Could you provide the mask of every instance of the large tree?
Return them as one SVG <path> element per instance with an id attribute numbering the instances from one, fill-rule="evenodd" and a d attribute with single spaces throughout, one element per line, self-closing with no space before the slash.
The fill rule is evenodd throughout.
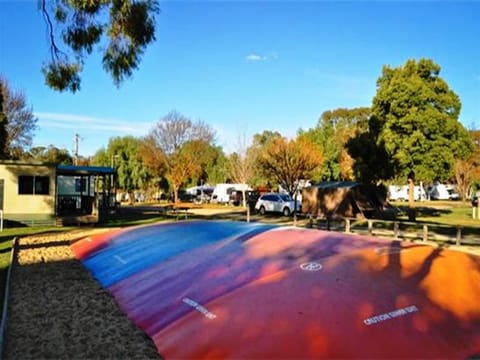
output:
<path id="1" fill-rule="evenodd" d="M 40 146 L 34 147 L 29 150 L 24 156 L 25 158 L 47 163 L 69 165 L 73 165 L 73 158 L 67 149 L 60 149 L 52 145 L 47 146 L 49 147 Z"/>
<path id="2" fill-rule="evenodd" d="M 203 169 L 204 173 L 205 181 L 211 184 L 223 183 L 226 182 L 228 173 L 228 160 L 221 146 L 210 145 L 209 149 L 210 157 L 211 161 L 206 163 Z"/>
<path id="3" fill-rule="evenodd" d="M 253 148 L 249 148 L 247 143 L 246 134 L 244 133 L 239 133 L 236 146 L 236 151 L 229 156 L 229 173 L 231 178 L 234 183 L 247 184 L 251 184 L 255 175 L 255 161 L 256 159 Z M 247 207 L 247 200 L 245 188 L 242 188 L 242 193 L 243 207 Z M 248 207 L 248 216 L 250 215 Z"/>
<path id="4" fill-rule="evenodd" d="M 299 181 L 303 179 L 309 179 L 313 171 L 322 164 L 322 154 L 318 147 L 306 139 L 301 138 L 290 140 L 283 137 L 276 137 L 266 145 L 258 159 L 261 170 L 266 177 L 275 181 L 292 196 L 296 193 L 299 187 Z"/>
<path id="5" fill-rule="evenodd" d="M 145 189 L 149 185 L 150 175 L 147 168 L 138 154 L 138 150 L 140 145 L 140 139 L 132 136 L 125 136 L 123 137 L 115 137 L 110 139 L 108 144 L 107 149 L 101 149 L 94 155 L 93 162 L 94 165 L 109 166 L 114 167 L 117 173 L 117 180 L 119 188 L 131 195 L 129 200 L 133 200 L 133 190 Z"/>
<path id="6" fill-rule="evenodd" d="M 152 129 L 147 136 L 152 151 L 156 151 L 155 157 L 165 165 L 165 176 L 169 181 L 173 189 L 174 197 L 174 201 L 178 202 L 178 189 L 192 178 L 202 176 L 203 169 L 211 158 L 212 152 L 210 151 L 211 147 L 215 141 L 215 131 L 207 124 L 201 121 L 195 122 L 176 111 L 172 111 L 162 118 Z"/>
<path id="7" fill-rule="evenodd" d="M 460 196 L 464 201 L 471 196 L 472 192 L 477 187 L 476 184 L 480 183 L 480 130 L 471 130 L 469 133 L 472 139 L 474 146 L 474 150 L 468 159 L 456 159 L 454 169 L 454 173 L 458 192 Z"/>
<path id="8" fill-rule="evenodd" d="M 159 10 L 157 0 L 58 0 L 51 2 L 44 0 L 40 0 L 40 8 L 46 23 L 50 49 L 50 59 L 42 68 L 48 85 L 53 89 L 61 91 L 68 90 L 74 92 L 80 89 L 80 74 L 85 59 L 96 47 L 101 51 L 103 56 L 102 60 L 104 69 L 111 74 L 113 80 L 117 85 L 125 78 L 131 76 L 133 70 L 138 67 L 141 57 L 147 46 L 155 40 L 155 17 Z M 65 50 L 62 44 L 69 49 Z"/>
<path id="9" fill-rule="evenodd" d="M 2 104 L 3 120 L 0 119 L 4 130 L 0 130 L 0 136 L 4 137 L 0 142 L 3 147 L 3 157 L 13 159 L 19 159 L 22 155 L 31 145 L 34 132 L 37 128 L 37 118 L 34 116 L 32 108 L 28 107 L 24 93 L 20 91 L 15 91 L 11 89 L 6 79 L 0 77 L 0 87 L 2 95 Z"/>
<path id="10" fill-rule="evenodd" d="M 464 159 L 472 152 L 472 142 L 466 130 L 458 120 L 461 106 L 460 99 L 440 76 L 440 66 L 428 59 L 409 60 L 402 66 L 395 68 L 384 66 L 381 77 L 377 80 L 377 92 L 373 100 L 372 113 L 377 131 L 376 144 L 383 146 L 394 169 L 394 177 L 406 180 L 408 174 L 412 171 L 416 174 L 416 179 L 428 182 L 435 180 L 444 181 L 452 177 L 455 158 Z"/>
<path id="11" fill-rule="evenodd" d="M 322 150 L 324 159 L 323 163 L 314 176 L 316 179 L 325 181 L 344 180 L 352 180 L 355 176 L 353 167 L 355 163 L 347 150 L 346 145 L 350 139 L 368 130 L 368 121 L 370 114 L 370 108 L 364 107 L 351 109 L 341 108 L 323 112 L 315 128 L 310 129 L 306 131 L 300 130 L 298 136 L 307 138 L 315 144 Z"/>
<path id="12" fill-rule="evenodd" d="M 3 88 L 4 87 L 0 86 L 0 160 L 5 159 L 7 156 L 6 152 L 7 132 L 7 118 L 4 111 L 3 102 L 4 97 L 3 92 Z"/>
<path id="13" fill-rule="evenodd" d="M 277 181 L 271 177 L 267 178 L 261 168 L 259 159 L 264 152 L 267 147 L 269 147 L 271 142 L 278 138 L 282 138 L 282 135 L 277 131 L 264 130 L 262 133 L 258 133 L 253 136 L 252 144 L 248 149 L 249 156 L 254 160 L 253 169 L 253 177 L 251 181 L 250 185 L 257 187 L 261 189 L 265 189 L 269 190 L 273 188 L 278 185 Z"/>

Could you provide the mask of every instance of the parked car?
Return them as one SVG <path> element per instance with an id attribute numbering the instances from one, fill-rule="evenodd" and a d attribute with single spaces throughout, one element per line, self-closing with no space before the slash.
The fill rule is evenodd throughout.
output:
<path id="1" fill-rule="evenodd" d="M 256 203 L 255 208 L 256 211 L 263 215 L 268 212 L 274 212 L 281 213 L 285 216 L 289 216 L 290 214 L 294 212 L 295 206 L 295 202 L 290 195 L 286 194 L 274 193 L 267 193 L 260 196 Z M 300 203 L 297 202 L 297 210 L 300 210 Z"/>

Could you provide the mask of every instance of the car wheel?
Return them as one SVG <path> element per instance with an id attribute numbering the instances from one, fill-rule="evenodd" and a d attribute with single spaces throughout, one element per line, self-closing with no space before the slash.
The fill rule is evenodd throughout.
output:
<path id="1" fill-rule="evenodd" d="M 290 214 L 290 209 L 287 207 L 286 206 L 283 210 L 283 215 L 285 216 L 289 216 Z"/>
<path id="2" fill-rule="evenodd" d="M 261 206 L 259 210 L 259 212 L 261 215 L 265 215 L 265 211 L 266 213 L 265 208 L 264 206 Z"/>

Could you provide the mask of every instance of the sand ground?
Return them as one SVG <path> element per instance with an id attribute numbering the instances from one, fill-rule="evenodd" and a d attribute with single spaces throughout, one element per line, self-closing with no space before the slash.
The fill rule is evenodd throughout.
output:
<path id="1" fill-rule="evenodd" d="M 5 359 L 156 359 L 160 358 L 151 340 L 132 324 L 107 292 L 103 290 L 99 284 L 73 255 L 70 249 L 71 242 L 84 237 L 91 231 L 81 230 L 63 234 L 56 234 L 28 237 L 19 240 L 17 257 L 12 273 L 7 327 L 5 338 L 3 355 Z"/>

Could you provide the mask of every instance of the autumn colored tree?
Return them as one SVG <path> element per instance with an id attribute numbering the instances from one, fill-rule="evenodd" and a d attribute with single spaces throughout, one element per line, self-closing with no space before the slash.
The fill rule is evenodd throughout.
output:
<path id="1" fill-rule="evenodd" d="M 183 184 L 191 177 L 201 172 L 203 163 L 199 159 L 204 159 L 205 151 L 209 145 L 202 140 L 192 140 L 187 142 L 180 148 L 171 155 L 168 159 L 168 169 L 166 176 L 172 186 L 174 193 L 174 202 L 178 202 L 178 191 Z"/>
<path id="2" fill-rule="evenodd" d="M 474 182 L 480 180 L 480 164 L 477 163 L 478 158 L 472 157 L 466 160 L 456 159 L 454 166 L 454 172 L 456 183 L 456 187 L 460 197 L 465 201 L 471 191 Z"/>
<path id="3" fill-rule="evenodd" d="M 165 174 L 167 167 L 167 158 L 165 153 L 160 147 L 151 133 L 140 140 L 139 145 L 138 151 L 138 155 L 142 160 L 145 165 L 152 176 L 160 178 Z"/>
<path id="4" fill-rule="evenodd" d="M 276 137 L 266 145 L 258 159 L 259 164 L 262 171 L 265 176 L 272 179 L 277 182 L 292 196 L 297 192 L 299 185 L 299 180 L 310 178 L 311 174 L 317 167 L 321 166 L 323 158 L 321 151 L 311 142 L 306 139 L 301 138 L 290 140 L 283 137 Z"/>
<path id="5" fill-rule="evenodd" d="M 112 76 L 114 82 L 117 86 L 138 67 L 141 57 L 147 46 L 155 40 L 155 18 L 159 11 L 158 2 L 154 0 L 61 0 L 50 2 L 46 0 L 40 0 L 40 8 L 46 24 L 50 50 L 50 61 L 43 66 L 42 70 L 45 76 L 46 82 L 51 88 L 61 91 L 68 90 L 74 92 L 80 89 L 80 73 L 86 57 L 97 47 L 103 54 L 102 62 L 105 70 Z M 62 49 L 61 42 L 68 50 Z M 61 35 L 59 40 L 57 33 Z"/>
<path id="6" fill-rule="evenodd" d="M 278 185 L 275 179 L 271 178 L 267 178 L 264 174 L 261 168 L 259 159 L 267 146 L 275 139 L 282 138 L 282 135 L 277 131 L 265 130 L 261 133 L 254 134 L 251 146 L 247 149 L 248 155 L 253 159 L 253 176 L 250 180 L 249 185 L 253 186 L 270 188 Z"/>
<path id="7" fill-rule="evenodd" d="M 156 157 L 165 163 L 165 176 L 169 181 L 174 193 L 174 201 L 178 203 L 178 191 L 182 185 L 186 183 L 190 178 L 200 175 L 204 166 L 208 163 L 210 156 L 209 147 L 214 143 L 215 137 L 215 132 L 210 126 L 201 121 L 195 122 L 176 111 L 172 111 L 160 120 L 147 135 L 150 139 L 150 149 L 157 152 Z"/>
<path id="8" fill-rule="evenodd" d="M 480 130 L 470 130 L 469 134 L 472 140 L 474 147 L 473 151 L 470 157 L 466 159 L 455 159 L 454 172 L 458 192 L 463 201 L 467 199 L 475 188 L 477 183 L 480 183 Z"/>

